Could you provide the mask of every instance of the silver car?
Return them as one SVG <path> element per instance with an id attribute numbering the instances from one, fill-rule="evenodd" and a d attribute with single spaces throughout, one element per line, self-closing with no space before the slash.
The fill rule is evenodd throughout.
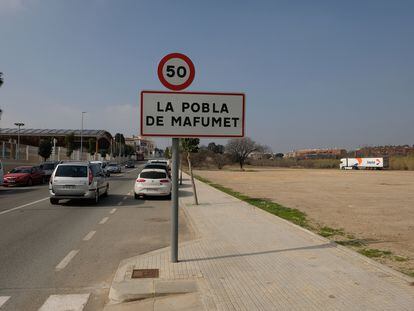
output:
<path id="1" fill-rule="evenodd" d="M 55 169 L 50 179 L 49 185 L 50 199 L 51 204 L 58 204 L 60 199 L 84 199 L 89 200 L 97 204 L 101 196 L 107 196 L 109 189 L 109 183 L 106 179 L 104 172 L 102 170 L 101 165 L 87 162 L 68 162 L 59 164 Z"/>

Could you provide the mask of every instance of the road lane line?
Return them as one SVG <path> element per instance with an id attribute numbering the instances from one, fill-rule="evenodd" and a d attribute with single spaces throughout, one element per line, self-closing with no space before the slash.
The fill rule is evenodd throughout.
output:
<path id="1" fill-rule="evenodd" d="M 50 295 L 43 305 L 37 311 L 64 311 L 68 310 L 73 311 L 82 311 L 86 305 L 89 299 L 90 295 L 89 293 L 87 294 L 80 294 L 58 295 Z"/>
<path id="2" fill-rule="evenodd" d="M 83 241 L 87 241 L 91 239 L 94 235 L 96 232 L 97 231 L 90 231 L 83 239 Z"/>
<path id="3" fill-rule="evenodd" d="M 49 197 L 45 197 L 47 198 L 40 199 L 23 205 L 16 207 L 15 207 L 11 209 L 0 212 L 0 215 L 8 213 L 12 211 L 13 211 L 29 206 L 49 199 Z"/>
<path id="4" fill-rule="evenodd" d="M 124 203 L 121 201 L 116 204 L 119 206 L 120 206 Z"/>
<path id="5" fill-rule="evenodd" d="M 10 298 L 10 296 L 0 296 L 0 309 Z"/>
<path id="6" fill-rule="evenodd" d="M 113 208 L 110 212 L 110 214 L 114 214 L 115 213 L 117 209 L 115 208 Z M 121 202 L 120 201 L 120 203 L 121 203 Z"/>
<path id="7" fill-rule="evenodd" d="M 59 271 L 65 268 L 69 263 L 77 254 L 80 251 L 78 250 L 73 250 L 69 252 L 55 268 L 56 271 Z"/>
<path id="8" fill-rule="evenodd" d="M 105 217 L 98 223 L 100 224 L 104 224 L 108 221 L 109 217 Z"/>

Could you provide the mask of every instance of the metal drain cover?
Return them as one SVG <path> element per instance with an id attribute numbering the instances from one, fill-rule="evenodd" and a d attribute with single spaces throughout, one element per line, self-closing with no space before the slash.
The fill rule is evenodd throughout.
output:
<path id="1" fill-rule="evenodd" d="M 134 269 L 132 272 L 132 278 L 158 278 L 159 276 L 159 269 Z"/>

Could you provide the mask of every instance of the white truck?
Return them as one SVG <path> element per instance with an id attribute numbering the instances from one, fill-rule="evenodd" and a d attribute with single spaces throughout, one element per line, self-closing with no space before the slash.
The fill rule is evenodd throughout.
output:
<path id="1" fill-rule="evenodd" d="M 342 158 L 340 161 L 340 169 L 373 169 L 380 170 L 388 167 L 388 158 L 378 157 L 376 158 Z"/>

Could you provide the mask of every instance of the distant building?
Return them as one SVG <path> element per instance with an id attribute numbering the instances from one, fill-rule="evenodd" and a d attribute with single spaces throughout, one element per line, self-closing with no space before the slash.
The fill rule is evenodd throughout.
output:
<path id="1" fill-rule="evenodd" d="M 272 153 L 260 152 L 253 152 L 249 154 L 248 157 L 249 158 L 256 160 L 268 159 L 272 159 L 273 158 L 273 154 Z"/>
<path id="2" fill-rule="evenodd" d="M 344 149 L 339 149 L 335 148 L 333 149 L 305 149 L 297 150 L 290 152 L 286 153 L 285 156 L 287 158 L 308 159 L 338 159 L 347 155 L 347 151 Z"/>
<path id="3" fill-rule="evenodd" d="M 352 156 L 359 157 L 370 157 L 393 156 L 401 156 L 414 155 L 414 146 L 404 145 L 399 145 L 395 146 L 385 146 L 365 147 L 361 148 L 352 152 L 351 151 Z"/>
<path id="4" fill-rule="evenodd" d="M 109 151 L 112 143 L 112 135 L 108 132 L 104 130 L 93 130 L 85 129 L 82 131 L 78 129 L 40 129 L 22 128 L 19 132 L 17 128 L 2 128 L 0 131 L 0 141 L 5 142 L 16 142 L 19 135 L 20 137 L 20 143 L 26 145 L 39 147 L 40 139 L 56 139 L 56 146 L 65 146 L 65 137 L 70 134 L 74 134 L 76 148 L 79 148 L 82 135 L 82 142 L 83 148 L 87 149 L 89 145 L 89 139 L 94 139 L 96 147 L 95 148 L 98 153 L 102 148 Z"/>
<path id="5" fill-rule="evenodd" d="M 153 156 L 155 151 L 155 143 L 151 140 L 147 138 L 145 138 L 141 136 L 134 136 L 134 135 L 131 137 L 125 138 L 125 143 L 134 147 L 136 152 L 136 153 L 140 153 L 144 154 L 145 157 Z"/>

